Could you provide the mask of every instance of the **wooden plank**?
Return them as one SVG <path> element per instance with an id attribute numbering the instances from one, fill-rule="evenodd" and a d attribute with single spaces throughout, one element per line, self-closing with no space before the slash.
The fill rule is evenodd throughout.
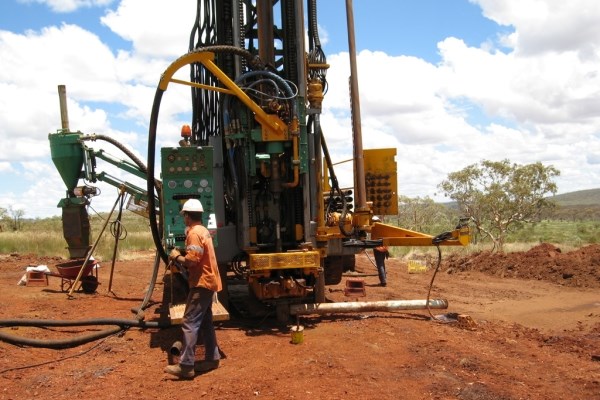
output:
<path id="1" fill-rule="evenodd" d="M 229 313 L 225 308 L 218 300 L 215 295 L 215 298 L 212 304 L 213 321 L 222 321 L 229 320 Z M 178 304 L 174 305 L 169 305 L 169 314 L 172 325 L 177 325 L 182 323 L 183 317 L 185 310 L 185 304 Z"/>

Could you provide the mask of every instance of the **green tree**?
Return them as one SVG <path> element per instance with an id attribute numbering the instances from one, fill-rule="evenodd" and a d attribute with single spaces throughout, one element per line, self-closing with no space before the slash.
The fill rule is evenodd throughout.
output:
<path id="1" fill-rule="evenodd" d="M 556 193 L 557 187 L 553 179 L 561 173 L 552 166 L 544 166 L 541 162 L 525 165 L 512 164 L 508 159 L 496 162 L 484 160 L 479 163 L 468 166 L 462 170 L 451 173 L 439 186 L 446 196 L 457 202 L 460 209 L 465 215 L 471 219 L 482 239 L 489 238 L 493 242 L 495 250 L 502 252 L 506 236 L 510 232 L 521 227 L 525 223 L 536 221 L 543 210 L 554 205 L 546 199 L 547 195 Z"/>
<path id="2" fill-rule="evenodd" d="M 13 209 L 11 205 L 8 208 L 8 212 L 11 216 L 12 228 L 15 232 L 19 230 L 21 226 L 22 218 L 25 214 L 25 211 L 22 209 Z"/>
<path id="3" fill-rule="evenodd" d="M 422 198 L 418 197 L 412 198 L 405 196 L 399 196 L 398 219 L 398 226 L 415 231 L 432 234 L 436 234 L 447 229 L 457 217 L 457 212 L 441 204 L 434 202 L 434 200 L 428 197 Z"/>
<path id="4" fill-rule="evenodd" d="M 0 207 L 0 232 L 4 230 L 4 228 L 6 225 L 10 220 L 10 218 L 8 214 L 8 210 L 6 208 Z"/>

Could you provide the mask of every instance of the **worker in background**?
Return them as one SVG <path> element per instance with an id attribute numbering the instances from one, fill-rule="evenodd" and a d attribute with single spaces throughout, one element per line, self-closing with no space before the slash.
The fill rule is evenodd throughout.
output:
<path id="1" fill-rule="evenodd" d="M 374 248 L 373 252 L 380 282 L 380 285 L 384 287 L 387 285 L 386 274 L 385 260 L 389 257 L 389 251 L 387 246 L 380 245 Z M 374 215 L 371 219 L 372 223 L 381 222 L 380 218 Z"/>
<path id="2" fill-rule="evenodd" d="M 187 269 L 190 290 L 187 300 L 182 322 L 183 340 L 183 346 L 179 364 L 166 366 L 165 372 L 182 378 L 193 378 L 196 372 L 206 372 L 218 368 L 220 355 L 212 318 L 212 307 L 213 299 L 217 292 L 223 289 L 211 236 L 207 228 L 202 225 L 202 217 L 203 207 L 200 201 L 196 199 L 189 199 L 184 204 L 181 211 L 186 227 L 185 254 L 174 248 L 169 255 L 170 262 L 175 262 Z M 195 347 L 201 330 L 203 339 L 205 351 L 204 360 L 195 365 Z"/>

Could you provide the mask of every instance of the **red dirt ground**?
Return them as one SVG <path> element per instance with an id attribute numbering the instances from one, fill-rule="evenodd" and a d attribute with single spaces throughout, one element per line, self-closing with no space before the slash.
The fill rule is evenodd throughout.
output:
<path id="1" fill-rule="evenodd" d="M 426 310 L 360 313 L 302 317 L 300 323 L 305 327 L 303 344 L 291 344 L 290 327 L 271 318 L 252 319 L 232 316 L 230 320 L 216 323 L 220 345 L 227 355 L 220 368 L 189 381 L 178 381 L 163 373 L 171 344 L 180 337 L 179 327 L 145 329 L 131 328 L 121 334 L 62 350 L 18 346 L 0 341 L 0 399 L 65 398 L 126 399 L 130 398 L 283 399 L 448 399 L 477 400 L 552 399 L 600 399 L 600 245 L 587 246 L 566 254 L 550 244 L 542 244 L 526 252 L 497 255 L 484 252 L 469 256 L 449 255 L 436 275 L 430 298 L 449 300 L 448 310 L 430 310 L 437 315 L 466 315 L 463 323 L 432 320 Z M 150 280 L 153 254 L 143 254 L 134 261 L 116 262 L 111 294 L 107 292 L 111 262 L 103 262 L 99 272 L 100 286 L 95 294 L 74 293 L 73 299 L 61 291 L 60 278 L 50 276 L 48 286 L 16 286 L 27 266 L 45 264 L 52 270 L 64 260 L 23 255 L 0 255 L 0 319 L 40 319 L 69 320 L 95 318 L 133 318 L 131 310 L 141 303 Z M 367 296 L 357 300 L 425 299 L 434 271 L 409 275 L 405 260 L 388 259 L 388 287 L 380 287 L 369 257 L 358 255 L 356 273 L 347 276 L 365 278 Z M 88 326 L 63 328 L 1 327 L 0 332 L 35 338 L 63 338 L 96 332 L 106 327 Z M 147 321 L 157 318 L 164 286 L 158 284 L 151 298 L 156 302 L 145 312 Z M 328 287 L 327 296 L 329 301 L 357 301 L 344 296 L 345 277 L 339 285 Z"/>

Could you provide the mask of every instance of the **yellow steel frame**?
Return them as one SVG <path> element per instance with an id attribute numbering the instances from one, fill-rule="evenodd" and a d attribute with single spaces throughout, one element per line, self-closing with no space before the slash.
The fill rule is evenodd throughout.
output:
<path id="1" fill-rule="evenodd" d="M 431 246 L 435 244 L 433 242 L 434 236 L 381 223 L 374 223 L 371 227 L 371 239 L 382 239 L 383 245 L 390 246 Z M 442 246 L 465 246 L 469 244 L 470 240 L 470 231 L 467 225 L 458 229 L 453 230 L 449 239 L 443 240 L 438 244 Z"/>
<path id="2" fill-rule="evenodd" d="M 289 139 L 289 130 L 287 125 L 276 115 L 268 114 L 258 105 L 217 66 L 214 62 L 215 53 L 204 51 L 193 51 L 182 56 L 170 64 L 161 77 L 158 87 L 165 92 L 171 82 L 198 88 L 203 89 L 217 91 L 222 93 L 234 95 L 253 112 L 256 120 L 262 127 L 262 141 L 280 141 Z M 207 70 L 211 72 L 224 87 L 205 85 L 173 78 L 173 76 L 180 68 L 195 63 L 202 64 Z"/>

